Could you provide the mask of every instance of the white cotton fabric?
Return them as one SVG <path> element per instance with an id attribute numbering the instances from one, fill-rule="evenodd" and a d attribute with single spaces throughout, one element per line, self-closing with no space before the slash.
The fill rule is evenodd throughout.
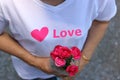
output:
<path id="1" fill-rule="evenodd" d="M 37 56 L 46 57 L 50 56 L 50 53 L 56 45 L 61 45 L 69 47 L 76 46 L 82 49 L 83 46 L 85 42 L 88 32 L 88 31 L 91 26 L 93 20 L 106 21 L 108 21 L 115 15 L 116 11 L 116 7 L 115 0 L 65 0 L 64 2 L 57 6 L 47 5 L 49 4 L 44 3 L 39 0 L 0 0 L 0 33 L 1 35 L 4 30 L 4 29 L 7 24 L 11 32 L 11 36 L 17 40 L 21 46 L 25 48 L 27 50 L 32 54 Z M 43 78 L 48 78 L 54 75 L 49 75 L 27 64 L 21 60 L 16 57 L 12 56 L 12 60 L 15 68 L 20 77 L 24 79 Z"/>

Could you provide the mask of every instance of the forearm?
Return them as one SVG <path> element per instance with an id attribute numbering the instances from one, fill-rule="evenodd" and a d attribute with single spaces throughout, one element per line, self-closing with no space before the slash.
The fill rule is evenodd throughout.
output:
<path id="1" fill-rule="evenodd" d="M 88 36 L 84 45 L 83 49 L 82 50 L 82 54 L 83 54 L 81 59 L 80 60 L 80 66 L 79 64 L 80 69 L 79 67 L 80 71 L 81 71 L 87 63 L 88 63 L 92 56 L 94 52 L 94 51 L 99 43 L 103 37 L 105 33 L 108 26 L 108 23 L 110 22 L 102 22 L 94 21 L 89 31 Z M 86 57 L 83 57 L 84 56 Z"/>
<path id="2" fill-rule="evenodd" d="M 33 65 L 34 61 L 33 59 L 34 57 L 26 50 L 22 47 L 13 39 L 6 33 L 4 33 L 0 35 L 0 50 L 1 50 L 8 53 L 8 54 L 13 55 L 21 59 L 31 65 Z"/>
<path id="3" fill-rule="evenodd" d="M 90 30 L 89 31 L 87 39 L 82 51 L 82 52 L 86 57 L 90 59 L 91 58 L 94 51 L 99 43 L 103 37 L 105 33 L 108 26 L 108 23 L 110 22 L 104 22 L 94 21 L 92 25 Z"/>
<path id="4" fill-rule="evenodd" d="M 8 54 L 13 55 L 19 58 L 28 64 L 41 70 L 49 74 L 54 74 L 58 76 L 64 76 L 62 75 L 61 74 L 61 73 L 56 74 L 55 71 L 52 70 L 50 62 L 50 57 L 41 57 L 35 56 L 31 54 L 21 46 L 12 38 L 6 33 L 2 33 L 4 34 L 0 35 L 0 50 L 1 50 L 8 53 Z"/>

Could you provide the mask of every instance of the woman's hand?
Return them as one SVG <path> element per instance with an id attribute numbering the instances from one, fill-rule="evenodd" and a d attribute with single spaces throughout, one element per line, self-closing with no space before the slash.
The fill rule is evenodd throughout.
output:
<path id="1" fill-rule="evenodd" d="M 94 51 L 99 43 L 102 39 L 108 27 L 109 22 L 104 22 L 106 21 L 100 22 L 102 21 L 95 21 L 97 20 L 93 21 L 92 25 L 90 29 L 85 43 L 82 50 L 82 54 L 83 54 L 81 59 L 80 62 L 80 72 L 84 67 L 89 61 L 89 60 L 84 59 L 86 58 L 90 59 L 92 56 L 94 52 Z"/>
<path id="2" fill-rule="evenodd" d="M 79 65 L 79 74 L 89 62 L 90 61 L 86 60 L 82 57 L 81 57 Z"/>
<path id="3" fill-rule="evenodd" d="M 82 55 L 81 59 L 79 60 L 81 61 L 77 61 L 76 64 L 77 65 L 79 66 L 79 72 L 77 74 L 78 76 L 83 69 L 84 69 L 85 65 L 87 65 L 89 61 L 90 60 L 86 57 L 83 57 L 86 55 Z M 72 76 L 74 77 L 63 77 L 62 80 L 75 80 L 75 77 L 77 76 Z"/>
<path id="4" fill-rule="evenodd" d="M 55 75 L 59 77 L 66 77 L 68 75 L 62 74 L 54 70 L 51 66 L 51 58 L 49 57 L 39 57 L 35 56 L 34 58 L 34 62 L 33 66 L 39 69 L 48 74 Z"/>

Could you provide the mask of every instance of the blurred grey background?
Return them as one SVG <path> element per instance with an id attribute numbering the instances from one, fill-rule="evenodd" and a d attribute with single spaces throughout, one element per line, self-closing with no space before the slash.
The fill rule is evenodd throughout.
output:
<path id="1" fill-rule="evenodd" d="M 93 56 L 91 61 L 90 62 L 81 73 L 77 78 L 77 80 L 120 80 L 120 0 L 116 0 L 118 8 L 118 10 L 117 14 L 112 20 L 110 23 L 109 27 L 105 35 L 105 36 L 101 42 L 98 46 Z M 11 58 L 10 60 L 10 55 L 3 53 L 5 52 L 0 52 L 0 80 L 20 80 L 20 79 L 16 73 L 12 65 Z"/>

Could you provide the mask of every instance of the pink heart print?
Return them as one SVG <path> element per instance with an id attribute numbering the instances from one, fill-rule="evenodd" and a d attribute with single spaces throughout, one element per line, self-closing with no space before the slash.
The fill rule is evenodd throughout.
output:
<path id="1" fill-rule="evenodd" d="M 42 27 L 42 29 L 41 30 L 35 29 L 31 32 L 32 37 L 37 40 L 41 42 L 45 39 L 48 34 L 49 31 L 47 27 Z"/>

